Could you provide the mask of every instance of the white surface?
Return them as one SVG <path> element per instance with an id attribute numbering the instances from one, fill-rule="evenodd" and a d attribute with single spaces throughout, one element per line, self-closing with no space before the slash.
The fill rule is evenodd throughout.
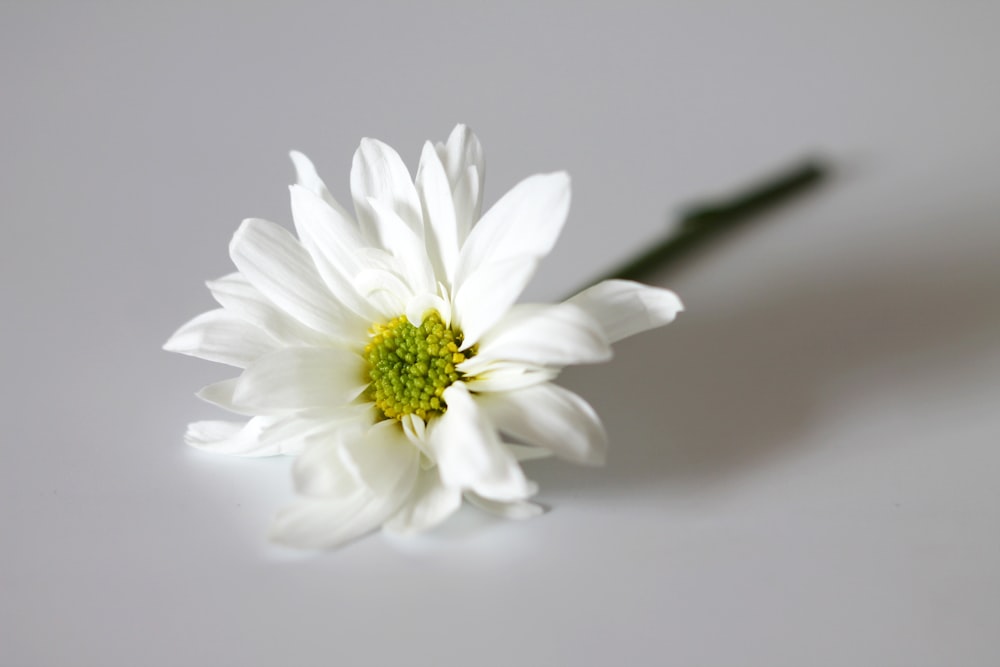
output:
<path id="1" fill-rule="evenodd" d="M 6 239 L 1 247 L 3 449 L 0 470 L 0 662 L 4 665 L 994 665 L 1000 663 L 1000 419 L 1000 189 L 998 6 L 985 3 L 752 3 L 736 9 L 716 3 L 643 3 L 613 10 L 574 3 L 433 6 L 217 3 L 210 6 L 8 2 L 0 6 L 0 190 Z M 202 281 L 230 271 L 225 244 L 243 216 L 286 221 L 290 147 L 310 153 L 341 202 L 346 200 L 350 154 L 362 135 L 387 139 L 414 166 L 422 139 L 443 137 L 457 120 L 472 124 L 487 147 L 489 202 L 529 173 L 564 168 L 574 176 L 574 204 L 564 237 L 527 296 L 551 300 L 656 238 L 671 207 L 692 197 L 730 188 L 811 148 L 826 149 L 842 169 L 828 187 L 700 256 L 668 281 L 689 307 L 675 326 L 621 344 L 611 365 L 573 370 L 563 382 L 592 400 L 612 434 L 610 463 L 600 471 L 545 461 L 528 467 L 553 512 L 527 523 L 502 523 L 468 511 L 439 532 L 410 543 L 373 536 L 335 554 L 296 555 L 265 544 L 269 513 L 290 498 L 286 460 L 226 461 L 187 450 L 179 441 L 185 422 L 218 414 L 191 393 L 228 370 L 158 351 L 173 329 L 211 303 Z"/>

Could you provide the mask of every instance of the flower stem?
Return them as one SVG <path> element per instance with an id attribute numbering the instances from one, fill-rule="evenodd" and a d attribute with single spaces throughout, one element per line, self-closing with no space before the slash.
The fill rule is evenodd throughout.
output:
<path id="1" fill-rule="evenodd" d="M 819 159 L 810 158 L 803 160 L 731 198 L 717 201 L 708 201 L 687 207 L 682 213 L 675 229 L 661 242 L 646 252 L 611 271 L 600 280 L 619 279 L 639 280 L 654 272 L 662 271 L 728 230 L 755 219 L 768 210 L 818 185 L 829 174 L 830 168 Z"/>

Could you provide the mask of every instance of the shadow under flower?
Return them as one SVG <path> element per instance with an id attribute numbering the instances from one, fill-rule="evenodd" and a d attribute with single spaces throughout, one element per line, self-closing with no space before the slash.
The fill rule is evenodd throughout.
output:
<path id="1" fill-rule="evenodd" d="M 842 273 L 835 282 L 806 274 L 738 309 L 712 313 L 692 302 L 674 325 L 619 343 L 613 363 L 601 367 L 569 369 L 559 381 L 588 399 L 601 415 L 609 432 L 610 448 L 607 468 L 585 471 L 554 460 L 529 464 L 529 475 L 541 484 L 542 499 L 593 498 L 639 494 L 651 486 L 673 488 L 682 497 L 690 488 L 723 483 L 792 453 L 821 422 L 845 400 L 845 392 L 894 391 L 903 373 L 909 382 L 935 382 L 996 353 L 1000 343 L 1000 265 L 995 262 L 1000 238 L 993 233 L 988 244 L 965 240 L 956 257 L 953 249 L 924 249 L 922 256 L 895 253 Z"/>

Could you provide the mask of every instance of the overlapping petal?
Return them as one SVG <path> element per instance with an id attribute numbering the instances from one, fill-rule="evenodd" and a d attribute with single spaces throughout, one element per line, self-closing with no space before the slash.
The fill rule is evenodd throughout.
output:
<path id="1" fill-rule="evenodd" d="M 320 276 L 309 254 L 291 234 L 276 224 L 257 219 L 247 219 L 238 229 L 230 245 L 230 254 L 234 263 L 249 282 L 282 311 L 307 326 L 325 334 L 335 340 L 356 341 L 362 338 L 368 324 L 335 299 Z"/>
<path id="2" fill-rule="evenodd" d="M 455 204 L 448 177 L 437 153 L 429 142 L 424 146 L 416 178 L 416 183 L 422 204 L 425 223 L 424 228 L 428 255 L 434 267 L 438 280 L 450 288 L 457 265 L 460 243 L 458 232 Z"/>
<path id="3" fill-rule="evenodd" d="M 283 345 L 297 346 L 324 345 L 330 342 L 329 337 L 304 325 L 278 308 L 270 301 L 240 273 L 236 272 L 206 283 L 213 297 L 228 312 L 269 334 Z"/>
<path id="4" fill-rule="evenodd" d="M 460 245 L 464 242 L 473 226 L 480 217 L 484 187 L 485 171 L 485 161 L 482 147 L 478 139 L 467 126 L 460 124 L 454 128 L 446 143 L 438 143 L 435 147 L 448 178 L 454 204 L 456 223 L 456 237 Z"/>
<path id="5" fill-rule="evenodd" d="M 459 489 L 446 486 L 435 469 L 426 469 L 419 472 L 410 496 L 395 515 L 386 521 L 383 527 L 386 531 L 395 534 L 410 535 L 426 531 L 441 523 L 460 508 L 463 496 Z"/>
<path id="6" fill-rule="evenodd" d="M 515 457 L 503 446 L 495 427 L 479 408 L 464 383 L 455 383 L 445 390 L 444 399 L 448 407 L 447 412 L 433 423 L 428 435 L 430 449 L 434 454 L 443 483 L 450 487 L 473 491 L 482 497 L 503 501 L 519 500 L 532 496 L 536 490 L 535 485 L 526 479 Z"/>
<path id="7" fill-rule="evenodd" d="M 404 163 L 396 151 L 381 141 L 364 138 L 355 154 L 351 172 L 351 190 L 359 220 L 364 230 L 376 229 L 370 205 L 372 200 L 380 202 L 399 216 L 419 238 L 423 238 L 423 224 L 420 200 L 412 179 Z M 388 240 L 377 231 L 370 239 L 383 243 Z"/>
<path id="8" fill-rule="evenodd" d="M 265 331 L 251 324 L 226 309 L 216 309 L 199 315 L 181 327 L 163 346 L 165 350 L 244 368 L 261 356 L 277 349 L 279 342 Z"/>
<path id="9" fill-rule="evenodd" d="M 327 348 L 285 348 L 264 356 L 248 367 L 236 382 L 233 390 L 232 403 L 241 409 L 254 411 L 258 414 L 281 415 L 296 411 L 346 405 L 358 397 L 368 384 L 363 360 L 358 354 L 342 348 L 331 347 Z"/>
<path id="10" fill-rule="evenodd" d="M 520 304 L 512 307 L 503 319 L 480 339 L 478 353 L 459 367 L 465 374 L 476 375 L 497 362 L 517 362 L 537 366 L 561 367 L 569 365 L 602 362 L 611 358 L 612 350 L 601 328 L 591 316 L 573 304 L 564 303 L 554 305 Z"/>

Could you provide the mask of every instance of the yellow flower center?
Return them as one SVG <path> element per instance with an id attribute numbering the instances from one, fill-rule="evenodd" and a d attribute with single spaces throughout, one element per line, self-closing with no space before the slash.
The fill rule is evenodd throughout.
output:
<path id="1" fill-rule="evenodd" d="M 437 312 L 426 314 L 419 328 L 410 323 L 404 314 L 385 324 L 375 324 L 370 331 L 371 338 L 365 349 L 364 355 L 369 365 L 370 384 L 366 394 L 386 418 L 402 419 L 405 415 L 414 414 L 425 420 L 432 416 L 443 414 L 446 409 L 442 396 L 445 389 L 463 376 L 455 366 L 475 354 L 473 350 L 459 351 L 463 338 L 461 333 L 446 326 Z"/>

